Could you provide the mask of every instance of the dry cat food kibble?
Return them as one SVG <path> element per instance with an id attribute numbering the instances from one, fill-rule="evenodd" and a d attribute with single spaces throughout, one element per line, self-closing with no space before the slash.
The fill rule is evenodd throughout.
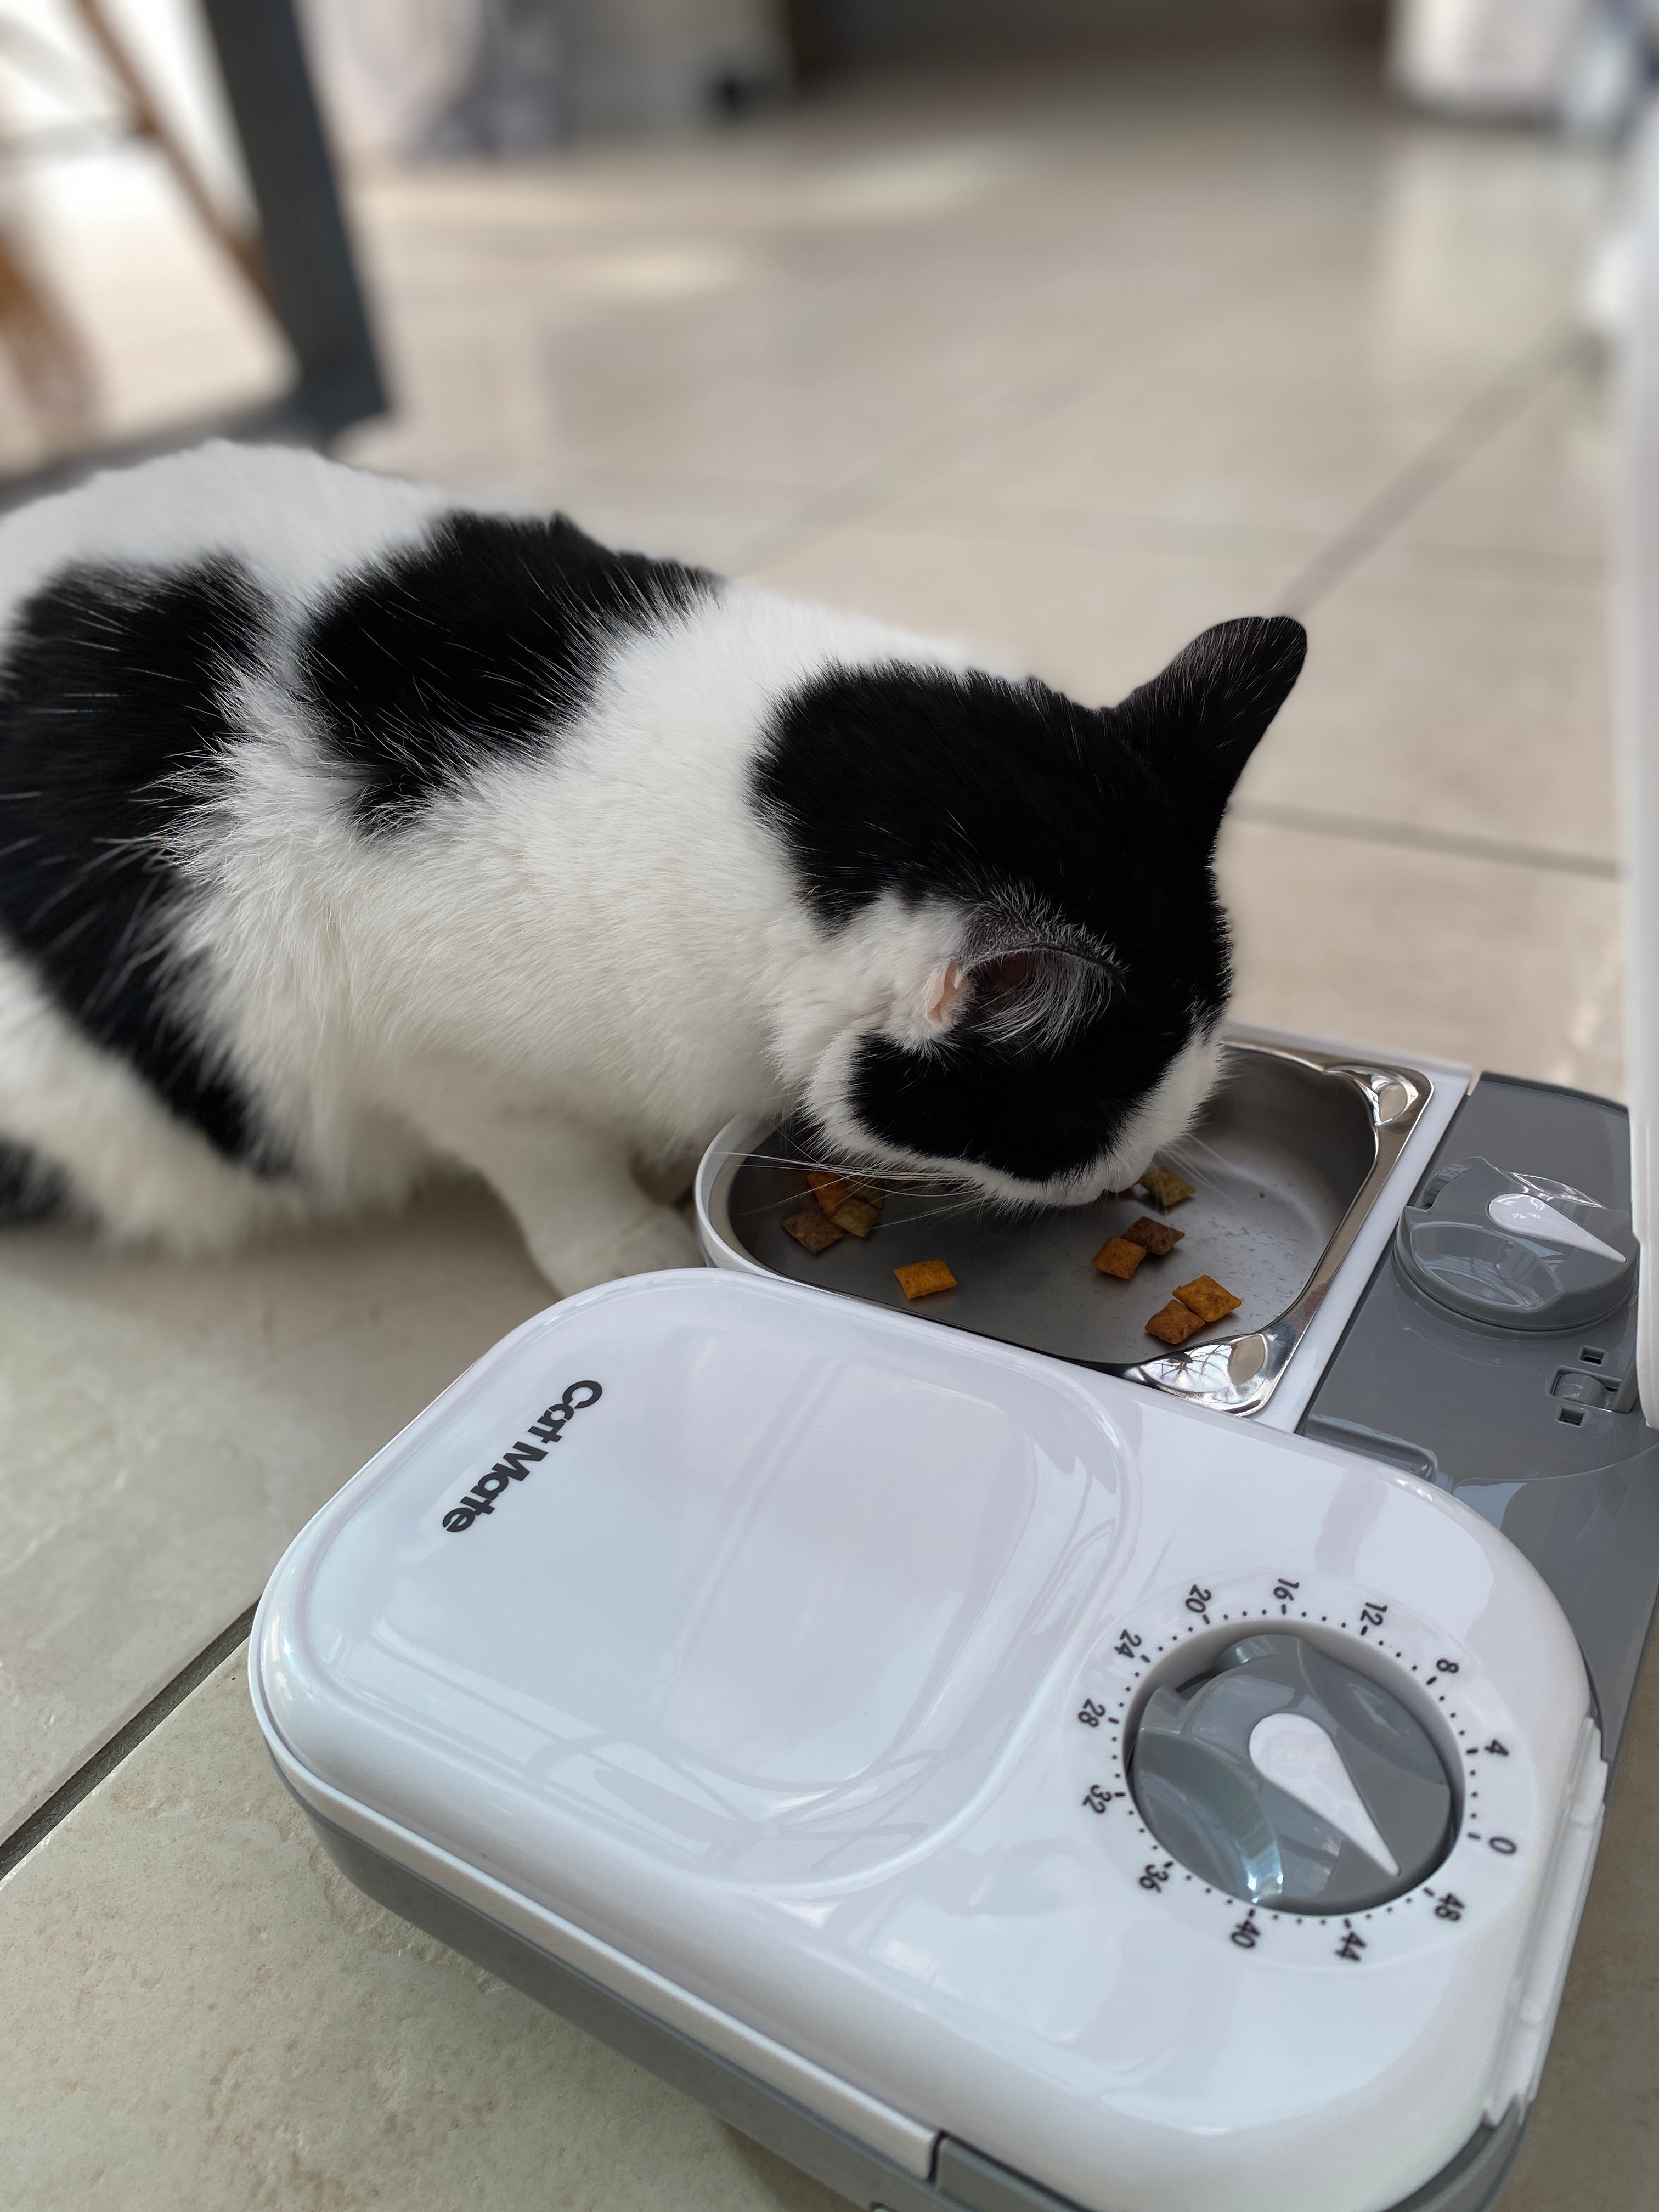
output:
<path id="1" fill-rule="evenodd" d="M 1178 1300 L 1171 1300 L 1146 1323 L 1146 1332 L 1173 1347 L 1178 1346 L 1205 1325 L 1200 1318 Z"/>
<path id="2" fill-rule="evenodd" d="M 1194 1197 L 1195 1187 L 1168 1167 L 1154 1167 L 1140 1178 L 1139 1186 L 1153 1201 L 1167 1209 Z"/>
<path id="3" fill-rule="evenodd" d="M 805 1179 L 817 1209 L 808 1208 L 783 1221 L 784 1231 L 816 1256 L 849 1233 L 861 1239 L 869 1237 L 880 1224 L 884 1200 L 883 1193 L 872 1183 L 824 1170 L 811 1170 Z"/>
<path id="4" fill-rule="evenodd" d="M 815 1206 L 808 1206 L 782 1222 L 783 1231 L 811 1254 L 817 1255 L 841 1241 L 845 1231 Z"/>
<path id="5" fill-rule="evenodd" d="M 1121 1233 L 1123 1238 L 1143 1248 L 1154 1256 L 1165 1256 L 1184 1237 L 1184 1231 L 1143 1215 Z"/>
<path id="6" fill-rule="evenodd" d="M 895 1267 L 894 1273 L 908 1300 L 913 1301 L 957 1287 L 957 1280 L 947 1263 L 934 1259 Z"/>
<path id="7" fill-rule="evenodd" d="M 1147 1333 L 1172 1346 L 1178 1346 L 1200 1328 L 1237 1310 L 1243 1302 L 1209 1275 L 1202 1275 L 1176 1288 L 1174 1298 L 1146 1323 Z"/>
<path id="8" fill-rule="evenodd" d="M 808 1172 L 806 1179 L 809 1188 L 823 1213 L 831 1218 L 851 1193 L 851 1185 L 847 1178 L 828 1171 L 814 1170 Z"/>
<path id="9" fill-rule="evenodd" d="M 1242 1300 L 1206 1273 L 1176 1289 L 1175 1297 L 1206 1324 L 1219 1320 L 1239 1307 Z"/>
<path id="10" fill-rule="evenodd" d="M 841 1230 L 861 1238 L 867 1237 L 879 1224 L 884 1203 L 883 1194 L 871 1182 L 825 1171 L 809 1171 L 806 1181 L 822 1212 Z"/>
<path id="11" fill-rule="evenodd" d="M 1147 1255 L 1147 1248 L 1139 1242 L 1115 1236 L 1109 1239 L 1094 1258 L 1091 1264 L 1101 1273 L 1127 1281 Z"/>
<path id="12" fill-rule="evenodd" d="M 1146 1256 L 1165 1256 L 1182 1238 L 1184 1232 L 1143 1215 L 1121 1234 L 1111 1237 L 1094 1257 L 1091 1265 L 1102 1273 L 1127 1282 Z"/>
<path id="13" fill-rule="evenodd" d="M 831 1218 L 836 1226 L 860 1238 L 867 1237 L 880 1224 L 881 1209 L 878 1200 L 873 1202 L 862 1197 L 850 1197 L 836 1208 Z"/>

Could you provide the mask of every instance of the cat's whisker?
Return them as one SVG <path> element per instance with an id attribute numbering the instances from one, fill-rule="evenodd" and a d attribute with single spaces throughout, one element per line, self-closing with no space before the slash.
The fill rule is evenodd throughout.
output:
<path id="1" fill-rule="evenodd" d="M 1188 1132 L 1168 1148 L 1172 1155 L 1178 1155 L 1196 1165 L 1200 1159 L 1213 1163 L 1224 1173 L 1236 1171 L 1237 1164 L 1194 1132 Z"/>
<path id="2" fill-rule="evenodd" d="M 745 1206 L 742 1218 L 750 1218 L 767 1214 L 797 1211 L 817 1203 L 811 1193 L 791 1192 L 778 1198 L 759 1201 Z"/>
<path id="3" fill-rule="evenodd" d="M 886 1231 L 912 1227 L 921 1223 L 939 1221 L 957 1215 L 987 1210 L 987 1201 L 981 1197 L 969 1197 L 942 1204 L 939 1206 L 918 1212 L 908 1212 L 896 1219 L 881 1221 L 873 1235 Z"/>
<path id="4" fill-rule="evenodd" d="M 969 1181 L 919 1170 L 894 1170 L 861 1165 L 838 1159 L 756 1151 L 744 1156 L 754 1163 L 808 1172 L 822 1172 L 888 1185 L 904 1185 L 920 1191 L 973 1192 L 975 1187 Z"/>
<path id="5" fill-rule="evenodd" d="M 1215 1206 L 1230 1210 L 1229 1190 L 1237 1182 L 1237 1164 L 1192 1131 L 1164 1147 L 1164 1156 L 1182 1172 Z"/>

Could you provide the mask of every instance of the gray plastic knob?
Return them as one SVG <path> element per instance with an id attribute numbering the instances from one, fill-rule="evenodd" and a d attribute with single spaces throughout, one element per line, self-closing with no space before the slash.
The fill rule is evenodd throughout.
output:
<path id="1" fill-rule="evenodd" d="M 1506 1170 L 1478 1158 L 1448 1165 L 1432 1177 L 1419 1205 L 1404 1209 L 1395 1238 L 1396 1263 L 1408 1281 L 1436 1304 L 1488 1325 L 1528 1331 L 1575 1330 L 1606 1316 L 1626 1303 L 1634 1285 L 1638 1250 L 1628 1213 L 1611 1209 L 1563 1183 Z"/>
<path id="2" fill-rule="evenodd" d="M 1255 1905 L 1298 1913 L 1343 1915 L 1389 1901 L 1427 1877 L 1450 1847 L 1455 1807 L 1446 1771 L 1428 1733 L 1403 1703 L 1369 1676 L 1330 1657 L 1298 1634 L 1271 1633 L 1245 1638 L 1223 1653 L 1210 1671 L 1179 1686 L 1159 1686 L 1149 1698 L 1138 1722 L 1130 1758 L 1131 1786 L 1143 1818 L 1170 1856 L 1213 1887 Z"/>

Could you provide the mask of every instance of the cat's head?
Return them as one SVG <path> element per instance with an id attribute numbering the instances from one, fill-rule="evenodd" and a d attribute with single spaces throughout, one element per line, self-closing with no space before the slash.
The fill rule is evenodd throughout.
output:
<path id="1" fill-rule="evenodd" d="M 821 950 L 781 1022 L 785 1068 L 827 1151 L 870 1165 L 963 1177 L 989 1195 L 1012 1202 L 1079 1203 L 1131 1183 L 1189 1123 L 1214 1082 L 1230 982 L 1229 932 L 1211 869 L 1221 816 L 1241 770 L 1301 672 L 1306 634 L 1291 618 L 1231 621 L 1204 632 L 1157 677 L 1113 708 L 1086 708 L 1040 684 L 899 663 L 831 671 L 787 702 L 757 768 L 758 803 L 782 835 Z"/>

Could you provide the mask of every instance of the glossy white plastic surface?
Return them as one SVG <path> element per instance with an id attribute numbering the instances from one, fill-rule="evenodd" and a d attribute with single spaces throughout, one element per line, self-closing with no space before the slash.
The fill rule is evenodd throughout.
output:
<path id="1" fill-rule="evenodd" d="M 1511 2093 L 1522 1990 L 1555 1988 L 1583 1868 L 1570 1814 L 1589 1695 L 1571 1633 L 1541 1582 L 1488 1525 L 1409 1477 L 1073 1368 L 793 1285 L 711 1273 L 636 1279 L 569 1299 L 510 1337 L 372 1462 L 295 1540 L 265 1593 L 251 1659 L 260 1717 L 295 1789 L 441 1881 L 446 1866 L 569 1930 L 611 1957 L 758 2039 L 800 2101 L 849 2125 L 824 2083 L 844 2085 L 915 2145 L 944 2129 L 1085 2206 L 1137 2212 L 1377 2212 L 1427 2179 Z M 1458 1841 L 1427 1888 L 1343 1923 L 1244 1909 L 1182 1875 L 1140 1826 L 1118 1750 L 1148 1677 L 1200 1662 L 1204 1641 L 1252 1620 L 1298 1627 L 1399 1686 L 1443 1738 L 1465 1798 Z M 467 1496 L 492 1509 L 454 1526 Z"/>
<path id="2" fill-rule="evenodd" d="M 1499 1228 L 1516 1236 L 1535 1237 L 1568 1249 L 1582 1250 L 1623 1265 L 1626 1255 L 1531 1193 L 1503 1193 L 1492 1198 L 1488 1207 L 1489 1218 Z"/>
<path id="3" fill-rule="evenodd" d="M 1651 1260 L 1659 1236 L 1659 624 L 1654 612 L 1659 603 L 1659 100 L 1650 97 L 1631 164 L 1633 257 L 1628 328 L 1620 354 L 1619 459 L 1613 476 L 1618 489 L 1616 623 L 1618 731 L 1621 779 L 1620 825 L 1626 877 L 1626 1028 L 1632 1170 L 1632 1224 L 1643 1252 Z M 1650 1423 L 1659 1425 L 1659 1268 L 1644 1266 L 1638 1284 L 1638 1375 L 1642 1407 Z"/>
<path id="4" fill-rule="evenodd" d="M 1247 1748 L 1256 1771 L 1331 1823 L 1391 1876 L 1399 1875 L 1399 1865 L 1375 1824 L 1332 1739 L 1318 1723 L 1304 1717 L 1283 1712 L 1267 1715 L 1252 1730 Z"/>

